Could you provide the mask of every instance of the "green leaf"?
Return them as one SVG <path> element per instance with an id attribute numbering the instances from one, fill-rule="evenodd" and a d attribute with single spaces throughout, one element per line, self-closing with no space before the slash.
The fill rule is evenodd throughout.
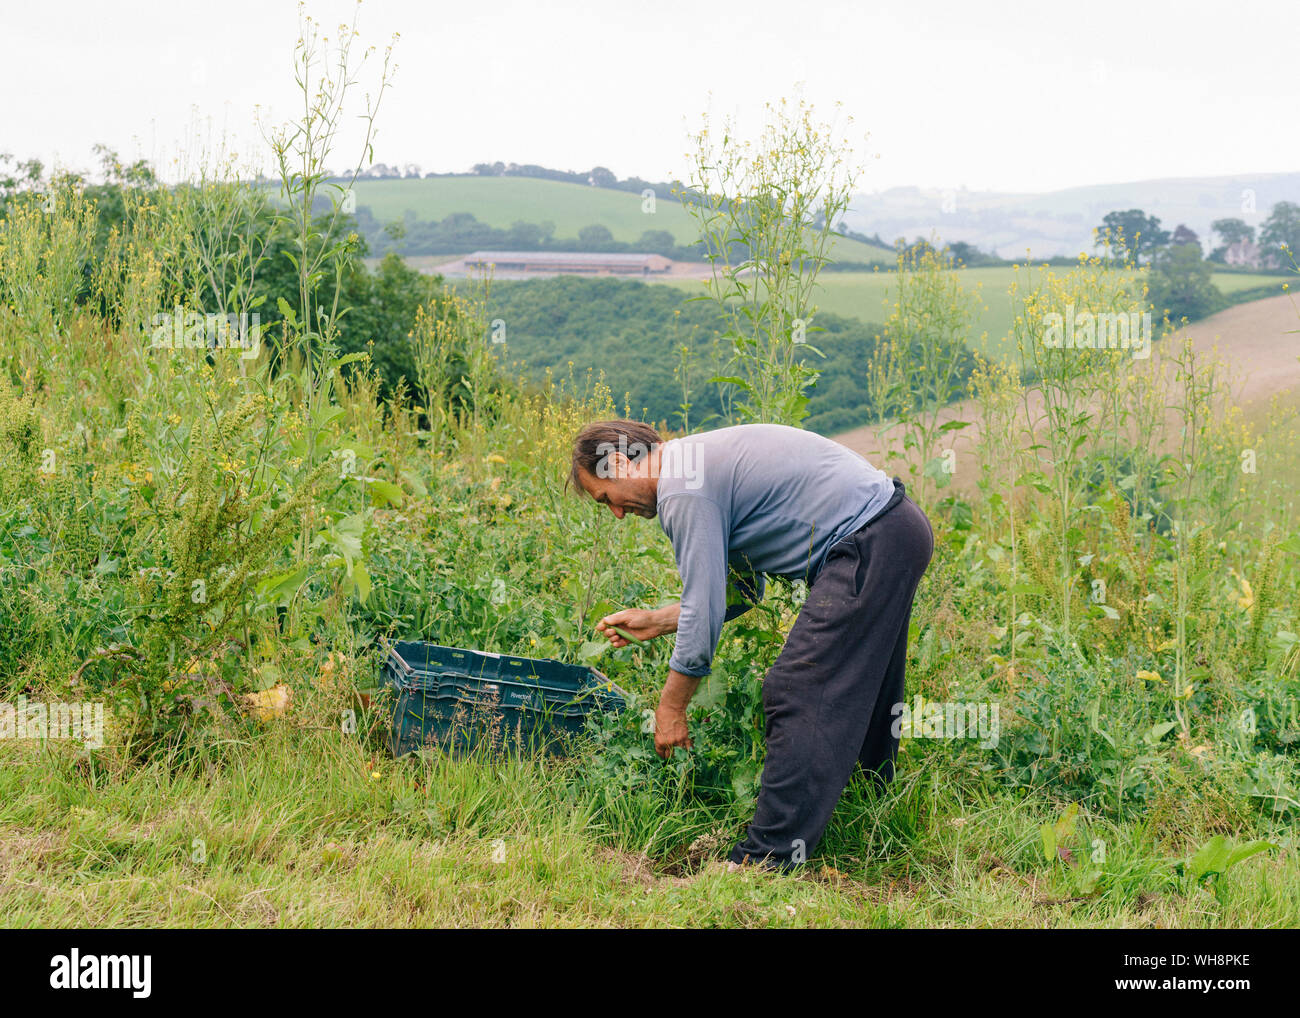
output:
<path id="1" fill-rule="evenodd" d="M 419 497 L 425 497 L 429 494 L 427 488 L 413 470 L 404 469 L 399 472 L 399 478 L 405 482 L 413 494 Z"/>
<path id="2" fill-rule="evenodd" d="M 1229 854 L 1225 864 L 1225 870 L 1252 856 L 1277 847 L 1274 843 L 1264 840 L 1259 840 L 1243 844 L 1234 847 Z"/>
<path id="3" fill-rule="evenodd" d="M 371 591 L 371 582 L 364 561 L 359 559 L 354 562 L 351 572 L 352 579 L 356 585 L 356 591 L 359 602 L 364 605 L 368 598 Z"/>
<path id="4" fill-rule="evenodd" d="M 581 664 L 587 665 L 600 658 L 611 647 L 607 640 L 602 639 L 584 641 L 577 651 L 576 656 Z"/>
<path id="5" fill-rule="evenodd" d="M 259 594 L 275 603 L 286 603 L 307 578 L 309 571 L 305 566 L 296 570 L 292 570 L 274 575 L 265 579 L 259 583 L 257 589 Z"/>
<path id="6" fill-rule="evenodd" d="M 711 709 L 724 703 L 728 690 L 727 676 L 720 666 L 715 665 L 713 669 L 693 699 L 692 703 L 706 709 Z"/>
<path id="7" fill-rule="evenodd" d="M 388 505 L 400 507 L 404 500 L 404 494 L 401 488 L 395 483 L 381 479 L 371 478 L 366 481 L 373 505 L 380 507 Z"/>
<path id="8" fill-rule="evenodd" d="M 1229 854 L 1225 838 L 1221 835 L 1216 835 L 1201 846 L 1193 856 L 1188 865 L 1188 869 L 1194 878 L 1199 880 L 1210 875 L 1222 872 Z"/>

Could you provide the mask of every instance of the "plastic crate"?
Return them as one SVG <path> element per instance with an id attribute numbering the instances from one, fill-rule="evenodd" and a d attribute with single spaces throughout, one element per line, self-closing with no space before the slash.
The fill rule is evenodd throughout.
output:
<path id="1" fill-rule="evenodd" d="M 389 743 L 395 757 L 420 749 L 438 748 L 456 755 L 475 749 L 519 753 L 562 751 L 567 737 L 580 733 L 591 713 L 624 710 L 628 695 L 595 669 L 558 662 L 454 648 L 414 641 L 402 641 L 389 645 L 381 680 L 397 694 Z"/>

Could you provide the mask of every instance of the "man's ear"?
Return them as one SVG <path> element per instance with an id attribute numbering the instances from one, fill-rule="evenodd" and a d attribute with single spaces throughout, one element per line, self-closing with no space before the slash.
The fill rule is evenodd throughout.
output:
<path id="1" fill-rule="evenodd" d="M 627 457 L 621 452 L 615 452 L 610 455 L 608 462 L 609 466 L 608 478 L 615 480 L 624 480 L 629 476 L 631 463 Z"/>

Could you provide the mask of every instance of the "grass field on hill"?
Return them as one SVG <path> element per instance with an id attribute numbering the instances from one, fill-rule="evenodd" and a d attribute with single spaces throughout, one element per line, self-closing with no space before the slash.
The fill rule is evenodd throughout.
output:
<path id="1" fill-rule="evenodd" d="M 964 268 L 958 274 L 964 289 L 979 294 L 978 314 L 968 342 L 977 352 L 999 359 L 1008 359 L 1016 352 L 1007 339 L 1013 318 L 1013 302 L 1009 293 L 1010 285 L 1018 279 L 1022 286 L 1029 286 L 1042 270 L 1023 267 Z M 842 272 L 824 274 L 818 279 L 819 310 L 867 322 L 882 322 L 889 316 L 895 277 L 889 272 Z M 1247 289 L 1276 284 L 1278 294 L 1287 279 L 1276 276 L 1232 273 L 1215 273 L 1212 281 L 1225 294 Z M 691 295 L 704 292 L 702 281 L 686 279 L 662 279 L 656 281 L 679 287 Z"/>
<path id="2" fill-rule="evenodd" d="M 555 237 L 573 238 L 584 227 L 597 224 L 606 226 L 617 241 L 634 242 L 649 229 L 670 232 L 678 244 L 690 244 L 697 240 L 697 226 L 685 209 L 668 195 L 658 195 L 653 215 L 643 211 L 641 194 L 533 178 L 469 176 L 358 181 L 356 188 L 358 206 L 367 206 L 381 223 L 400 220 L 408 210 L 421 219 L 435 221 L 454 213 L 468 212 L 486 224 L 503 229 L 520 220 L 539 224 L 547 219 L 555 224 Z M 833 256 L 840 261 L 889 263 L 894 259 L 893 251 L 841 238 L 835 242 Z"/>

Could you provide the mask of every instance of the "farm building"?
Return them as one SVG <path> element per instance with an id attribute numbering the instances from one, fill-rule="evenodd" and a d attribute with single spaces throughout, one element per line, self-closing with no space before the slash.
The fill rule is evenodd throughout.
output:
<path id="1" fill-rule="evenodd" d="M 624 253 L 536 252 L 476 251 L 463 258 L 464 267 L 472 269 L 485 269 L 490 266 L 499 272 L 577 273 L 603 275 L 645 275 L 670 272 L 674 263 L 669 259 L 658 254 Z"/>

